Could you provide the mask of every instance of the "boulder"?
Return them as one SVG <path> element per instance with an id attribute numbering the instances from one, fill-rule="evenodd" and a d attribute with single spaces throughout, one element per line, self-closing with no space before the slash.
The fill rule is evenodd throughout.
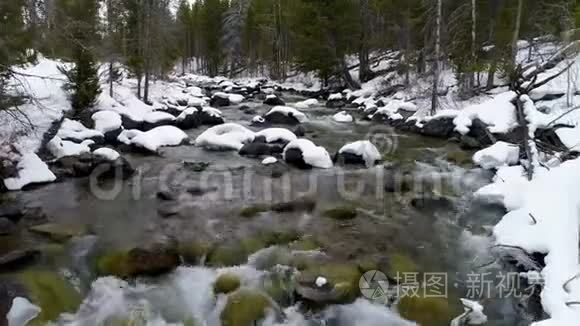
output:
<path id="1" fill-rule="evenodd" d="M 40 251 L 33 249 L 27 249 L 23 250 L 15 250 L 0 256 L 0 270 L 6 271 L 10 269 L 17 268 L 22 266 L 33 261 L 41 255 Z"/>
<path id="2" fill-rule="evenodd" d="M 251 326 L 256 325 L 266 317 L 269 309 L 274 309 L 274 304 L 268 296 L 256 290 L 245 289 L 241 289 L 229 295 L 225 306 L 221 313 L 220 318 L 223 326 Z"/>
<path id="3" fill-rule="evenodd" d="M 302 151 L 298 148 L 293 148 L 285 150 L 284 154 L 284 158 L 286 162 L 298 168 L 303 169 L 311 169 L 312 167 L 311 165 L 306 163 L 303 158 Z"/>
<path id="4" fill-rule="evenodd" d="M 137 121 L 132 119 L 132 118 L 125 114 L 121 114 L 121 118 L 123 127 L 128 130 L 134 129 L 141 130 L 143 129 L 143 121 Z"/>
<path id="5" fill-rule="evenodd" d="M 422 134 L 428 136 L 447 139 L 451 137 L 454 133 L 455 125 L 452 117 L 445 117 L 439 118 L 432 119 L 425 123 L 421 131 Z"/>
<path id="6" fill-rule="evenodd" d="M 214 284 L 214 294 L 228 294 L 235 291 L 240 287 L 241 283 L 240 278 L 233 274 L 226 273 L 219 276 L 216 280 Z"/>
<path id="7" fill-rule="evenodd" d="M 12 221 L 7 218 L 3 217 L 0 217 L 0 236 L 7 235 L 14 233 L 16 229 L 16 225 Z"/>
<path id="8" fill-rule="evenodd" d="M 275 95 L 268 95 L 263 103 L 263 104 L 273 106 L 284 106 L 285 104 L 285 102 L 277 96 Z"/>
<path id="9" fill-rule="evenodd" d="M 177 267 L 180 263 L 180 257 L 176 246 L 165 244 L 155 244 L 148 246 L 134 248 L 128 251 L 122 251 L 104 255 L 98 258 L 97 263 L 97 270 L 100 275 L 112 275 L 123 278 L 137 276 L 157 276 L 169 272 Z"/>
<path id="10" fill-rule="evenodd" d="M 260 156 L 270 156 L 276 154 L 282 153 L 283 149 L 280 145 L 275 145 L 259 142 L 251 142 L 253 143 L 246 144 L 240 149 L 239 154 L 243 156 L 259 157 Z"/>
<path id="11" fill-rule="evenodd" d="M 280 112 L 272 112 L 264 117 L 264 118 L 267 123 L 274 124 L 278 124 L 293 125 L 300 124 L 300 121 L 292 115 L 292 113 L 285 114 Z"/>
<path id="12" fill-rule="evenodd" d="M 353 264 L 323 264 L 325 265 L 311 266 L 299 274 L 297 278 L 296 292 L 303 298 L 314 303 L 326 305 L 329 304 L 343 304 L 352 303 L 360 294 L 359 281 L 362 275 L 357 265 Z M 320 278 L 324 278 L 327 282 L 322 285 L 316 281 Z"/>
<path id="13" fill-rule="evenodd" d="M 211 98 L 210 102 L 210 106 L 215 107 L 222 107 L 229 106 L 232 104 L 231 103 L 228 97 L 216 95 L 215 95 Z"/>
<path id="14" fill-rule="evenodd" d="M 108 160 L 107 158 L 89 153 L 85 153 L 78 156 L 69 156 L 63 157 L 51 163 L 51 171 L 60 179 L 67 177 L 74 177 L 74 178 L 90 176 L 93 172 L 98 173 L 97 177 L 100 179 L 107 179 L 120 176 L 124 179 L 131 177 L 134 174 L 135 170 L 125 158 L 121 157 L 113 161 Z"/>

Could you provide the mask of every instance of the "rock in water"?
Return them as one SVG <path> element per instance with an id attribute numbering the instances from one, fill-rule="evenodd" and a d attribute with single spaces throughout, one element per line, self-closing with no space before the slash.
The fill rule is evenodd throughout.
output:
<path id="1" fill-rule="evenodd" d="M 263 104 L 273 106 L 284 106 L 285 104 L 285 102 L 277 96 L 272 94 L 267 96 L 266 99 L 263 103 Z"/>
<path id="2" fill-rule="evenodd" d="M 243 289 L 235 292 L 230 295 L 220 317 L 223 326 L 251 326 L 262 320 L 266 317 L 268 309 L 273 309 L 272 301 L 265 295 L 256 291 L 247 289 Z"/>

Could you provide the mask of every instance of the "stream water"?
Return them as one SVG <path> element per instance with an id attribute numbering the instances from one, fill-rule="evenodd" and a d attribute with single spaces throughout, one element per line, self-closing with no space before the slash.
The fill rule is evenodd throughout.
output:
<path id="1" fill-rule="evenodd" d="M 245 287 L 261 287 L 264 279 L 286 270 L 281 265 L 264 267 L 261 262 L 271 248 L 252 255 L 248 263 L 237 267 L 215 268 L 200 266 L 183 266 L 163 277 L 124 281 L 109 276 L 95 281 L 94 258 L 96 252 L 125 248 L 160 239 L 192 240 L 231 245 L 265 232 L 290 230 L 297 231 L 302 238 L 314 239 L 321 249 L 316 254 L 331 262 L 390 261 L 396 256 L 411 260 L 421 278 L 430 273 L 446 275 L 447 301 L 453 307 L 460 305 L 458 298 L 470 297 L 484 302 L 490 325 L 527 325 L 531 319 L 521 299 L 498 292 L 496 274 L 512 272 L 509 268 L 497 263 L 491 250 L 490 229 L 504 213 L 501 208 L 473 201 L 473 192 L 490 181 L 489 173 L 472 167 L 467 162 L 450 163 L 447 157 L 460 151 L 457 146 L 446 141 L 399 133 L 389 128 L 364 121 L 348 124 L 335 123 L 331 118 L 335 111 L 321 107 L 305 110 L 311 121 L 305 124 L 307 137 L 333 154 L 345 143 L 372 138 L 384 155 L 386 164 L 370 168 L 336 166 L 328 170 L 303 170 L 284 168 L 281 176 L 273 179 L 271 168 L 261 164 L 261 160 L 242 157 L 232 152 L 211 152 L 192 146 L 163 148 L 161 156 L 122 153 L 139 172 L 129 180 L 95 185 L 88 179 L 73 179 L 18 194 L 16 199 L 28 206 L 40 206 L 52 222 L 85 227 L 92 234 L 71 240 L 56 254 L 41 259 L 31 268 L 54 270 L 67 277 L 86 299 L 76 313 L 62 315 L 54 322 L 70 325 L 114 324 L 111 320 L 133 320 L 133 325 L 160 325 L 171 324 L 218 325 L 227 299 L 225 295 L 214 296 L 212 291 L 217 275 L 227 271 L 237 274 Z M 280 307 L 286 318 L 268 318 L 265 325 L 406 325 L 389 307 L 360 299 L 351 304 L 327 306 L 317 311 L 305 309 L 295 301 L 291 299 Z M 312 211 L 285 213 L 265 212 L 253 218 L 240 217 L 239 211 L 251 205 L 294 200 L 305 195 L 316 199 L 316 209 Z M 0 237 L 2 254 L 20 248 L 47 246 L 49 240 L 22 229 L 17 235 Z M 182 192 L 171 208 L 176 216 L 161 218 L 158 211 L 163 203 L 156 199 L 157 192 L 166 188 L 181 190 L 193 187 L 208 191 L 200 195 Z M 418 186 L 407 193 L 384 192 L 384 185 L 390 173 L 403 173 L 412 174 Z M 342 221 L 323 217 L 322 211 L 344 204 L 356 206 L 358 214 L 355 219 Z M 221 108 L 226 120 L 248 126 L 252 116 L 235 107 Z M 413 204 L 414 196 L 426 193 L 425 189 L 446 199 Z M 198 173 L 185 165 L 183 161 L 210 163 L 206 170 Z M 268 108 L 259 103 L 244 103 L 258 114 L 264 114 Z M 206 127 L 188 131 L 191 140 L 196 138 Z M 286 100 L 292 102 L 303 98 L 287 95 Z"/>

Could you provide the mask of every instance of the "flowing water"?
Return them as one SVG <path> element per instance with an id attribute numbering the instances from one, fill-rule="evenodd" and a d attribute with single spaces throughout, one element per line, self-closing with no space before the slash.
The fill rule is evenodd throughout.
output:
<path id="1" fill-rule="evenodd" d="M 490 175 L 465 163 L 458 165 L 447 161 L 448 154 L 459 152 L 458 147 L 446 141 L 399 133 L 389 128 L 364 121 L 342 125 L 331 120 L 333 110 L 317 107 L 304 111 L 310 116 L 306 137 L 326 148 L 331 155 L 348 142 L 370 138 L 376 143 L 386 159 L 385 164 L 370 168 L 336 166 L 328 170 L 301 170 L 290 168 L 274 179 L 270 168 L 261 164 L 261 160 L 242 157 L 232 152 L 210 152 L 193 146 L 165 147 L 159 157 L 130 153 L 123 154 L 139 172 L 129 180 L 95 185 L 88 179 L 68 180 L 19 194 L 17 199 L 29 206 L 41 206 L 52 222 L 85 226 L 91 235 L 73 239 L 58 254 L 39 260 L 33 268 L 52 269 L 66 276 L 86 298 L 76 314 L 62 314 L 57 322 L 74 325 L 96 325 L 114 320 L 133 320 L 135 325 L 191 324 L 212 326 L 220 324 L 220 314 L 226 304 L 226 295 L 213 295 L 213 284 L 218 274 L 228 271 L 238 275 L 246 287 L 259 288 L 265 279 L 288 272 L 289 266 L 267 266 L 263 262 L 272 248 L 259 251 L 241 266 L 218 269 L 201 266 L 183 266 L 169 274 L 158 278 L 124 281 L 111 277 L 96 279 L 94 252 L 126 248 L 163 239 L 231 244 L 270 231 L 296 230 L 303 238 L 315 239 L 322 251 L 309 253 L 333 262 L 388 261 L 396 256 L 410 260 L 422 277 L 428 273 L 446 274 L 449 304 L 454 306 L 473 289 L 469 274 L 508 271 L 493 262 L 495 257 L 490 251 L 490 228 L 504 214 L 500 208 L 473 202 L 473 192 L 490 181 Z M 291 294 L 281 309 L 283 317 L 271 315 L 265 325 L 406 325 L 389 307 L 360 299 L 349 305 L 331 305 L 319 310 L 309 310 L 296 303 Z M 488 325 L 512 325 L 527 324 L 520 301 L 513 298 L 500 298 L 494 293 L 484 301 L 489 319 Z M 250 205 L 290 201 L 304 196 L 316 199 L 315 211 L 282 213 L 266 212 L 252 218 L 241 217 L 239 212 Z M 2 253 L 18 248 L 47 246 L 48 240 L 23 230 L 17 235 L 2 239 Z M 383 187 L 390 174 L 403 172 L 414 175 L 415 186 L 409 193 L 386 193 Z M 171 208 L 178 214 L 169 218 L 160 218 L 158 210 L 163 203 L 156 199 L 157 192 L 164 189 L 182 190 Z M 324 210 L 347 204 L 355 206 L 359 215 L 353 220 L 336 220 L 321 216 Z M 228 122 L 236 122 L 248 126 L 253 114 L 246 114 L 236 106 L 221 109 Z M 412 205 L 413 197 L 425 193 L 445 197 L 445 201 L 429 202 L 423 206 Z M 197 173 L 183 162 L 209 162 L 206 170 Z M 267 107 L 253 102 L 247 103 L 257 114 L 265 114 Z M 189 194 L 183 190 L 193 187 L 209 190 L 203 194 Z M 187 132 L 194 140 L 206 127 Z"/>

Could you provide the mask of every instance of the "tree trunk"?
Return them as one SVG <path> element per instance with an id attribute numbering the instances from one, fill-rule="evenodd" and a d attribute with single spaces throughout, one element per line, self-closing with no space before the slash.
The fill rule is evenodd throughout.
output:
<path id="1" fill-rule="evenodd" d="M 513 35 L 511 47 L 512 47 L 512 58 L 513 66 L 516 67 L 517 65 L 518 42 L 520 33 L 523 4 L 523 0 L 518 0 L 518 6 L 517 10 L 516 23 Z"/>
<path id="2" fill-rule="evenodd" d="M 359 79 L 361 82 L 365 82 L 369 80 L 373 77 L 372 72 L 370 68 L 369 55 L 369 46 L 368 42 L 370 17 L 369 16 L 369 0 L 360 0 L 360 19 L 361 35 L 359 51 L 359 60 L 360 64 L 359 71 Z"/>
<path id="3" fill-rule="evenodd" d="M 114 74 L 115 76 L 114 66 L 113 62 L 109 62 L 109 96 L 112 97 L 113 97 L 114 93 Z"/>
<path id="4" fill-rule="evenodd" d="M 471 16 L 472 20 L 471 37 L 471 66 L 469 71 L 470 73 L 468 81 L 469 85 L 468 92 L 472 93 L 475 86 L 475 66 L 477 62 L 476 47 L 476 33 L 477 29 L 476 4 L 476 0 L 471 0 Z"/>
<path id="5" fill-rule="evenodd" d="M 438 105 L 438 99 L 439 77 L 440 72 L 441 48 L 441 36 L 442 14 L 442 0 L 437 0 L 436 25 L 435 55 L 434 61 L 433 82 L 432 98 L 431 109 L 431 115 L 434 115 L 436 113 Z"/>

